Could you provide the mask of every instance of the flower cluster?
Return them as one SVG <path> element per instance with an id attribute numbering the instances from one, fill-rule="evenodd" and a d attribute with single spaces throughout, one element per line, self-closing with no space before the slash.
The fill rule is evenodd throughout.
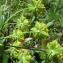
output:
<path id="1" fill-rule="evenodd" d="M 35 26 L 32 28 L 31 29 L 32 33 L 33 32 L 34 37 L 38 37 L 42 39 L 45 39 L 48 35 L 48 29 L 47 25 L 42 22 L 36 22 Z"/>
<path id="2" fill-rule="evenodd" d="M 57 57 L 55 58 L 61 59 L 63 54 L 62 53 L 62 49 L 61 45 L 56 41 L 58 40 L 55 40 L 47 44 L 46 48 L 47 50 L 46 51 L 49 57 L 49 59 L 52 58 Z"/>

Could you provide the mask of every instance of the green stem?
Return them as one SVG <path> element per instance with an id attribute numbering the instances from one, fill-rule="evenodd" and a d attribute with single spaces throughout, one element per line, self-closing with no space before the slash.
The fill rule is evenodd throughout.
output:
<path id="1" fill-rule="evenodd" d="M 22 32 L 25 33 L 38 33 L 39 32 L 40 34 L 40 31 L 33 31 L 35 32 L 29 31 L 31 32 Z"/>
<path id="2" fill-rule="evenodd" d="M 22 32 L 25 33 L 35 33 L 36 32 L 37 33 L 41 31 L 30 32 L 32 31 L 28 32 Z M 11 35 L 4 37 L 4 39 L 11 38 L 9 37 L 13 35 Z"/>

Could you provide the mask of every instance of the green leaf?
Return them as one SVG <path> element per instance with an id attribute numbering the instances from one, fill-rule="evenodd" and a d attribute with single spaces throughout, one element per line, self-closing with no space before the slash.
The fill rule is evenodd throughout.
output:
<path id="1" fill-rule="evenodd" d="M 42 31 L 42 34 L 46 36 L 48 36 L 48 34 L 44 31 Z"/>
<path id="2" fill-rule="evenodd" d="M 53 21 L 49 22 L 47 24 L 48 27 L 52 25 L 53 25 Z"/>
<path id="3" fill-rule="evenodd" d="M 13 46 L 19 46 L 21 43 L 22 42 L 16 41 L 13 43 Z"/>
<path id="4" fill-rule="evenodd" d="M 3 54 L 3 63 L 7 63 L 8 61 L 8 56 L 5 54 Z"/>
<path id="5" fill-rule="evenodd" d="M 3 6 L 0 6 L 0 17 L 2 14 L 3 10 Z"/>

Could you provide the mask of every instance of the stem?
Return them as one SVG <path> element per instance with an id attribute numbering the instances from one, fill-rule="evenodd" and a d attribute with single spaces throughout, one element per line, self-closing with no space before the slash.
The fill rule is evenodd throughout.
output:
<path id="1" fill-rule="evenodd" d="M 5 5 L 7 5 L 7 0 L 6 0 Z"/>
<path id="2" fill-rule="evenodd" d="M 42 49 L 30 48 L 25 48 L 17 46 L 13 46 L 9 45 L 10 46 L 7 45 L 6 47 L 12 47 L 19 48 L 31 50 L 41 51 L 45 51 L 47 49 Z"/>
<path id="3" fill-rule="evenodd" d="M 41 31 L 36 31 L 34 32 L 22 32 L 25 33 L 35 33 L 36 32 L 37 33 Z M 3 37 L 5 39 L 10 38 L 10 34 L 9 36 Z M 11 34 L 11 36 L 12 36 L 12 35 Z"/>
<path id="4" fill-rule="evenodd" d="M 33 31 L 27 32 L 29 31 L 25 32 L 22 33 L 37 33 L 41 31 L 37 31 L 31 32 Z"/>

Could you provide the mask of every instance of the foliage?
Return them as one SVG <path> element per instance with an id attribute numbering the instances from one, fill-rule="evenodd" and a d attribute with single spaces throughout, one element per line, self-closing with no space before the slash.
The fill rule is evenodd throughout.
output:
<path id="1" fill-rule="evenodd" d="M 63 17 L 62 19 L 63 13 L 63 6 L 62 2 L 63 2 L 62 0 L 46 0 L 48 1 L 44 0 L 4 0 L 0 0 L 0 62 L 3 63 L 62 63 L 63 55 L 63 51 L 62 47 L 63 43 L 62 44 L 63 38 L 62 40 L 63 36 L 63 23 L 62 25 L 63 21 Z"/>

